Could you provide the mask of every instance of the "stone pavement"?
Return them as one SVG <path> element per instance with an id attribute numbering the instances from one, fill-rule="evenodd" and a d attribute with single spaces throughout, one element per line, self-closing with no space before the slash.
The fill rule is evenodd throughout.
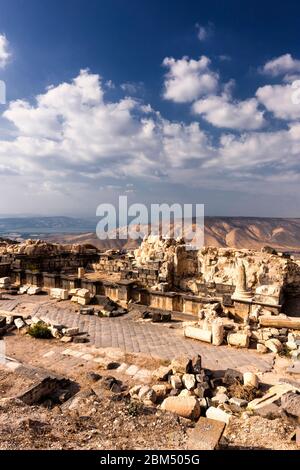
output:
<path id="1" fill-rule="evenodd" d="M 196 354 L 201 354 L 204 367 L 216 370 L 223 370 L 227 368 L 252 369 L 262 373 L 271 370 L 273 366 L 274 356 L 270 354 L 262 356 L 251 350 L 240 350 L 224 346 L 217 347 L 182 337 L 182 330 L 172 329 L 162 325 L 136 321 L 127 316 L 112 318 L 100 318 L 96 316 L 84 316 L 74 312 L 74 306 L 67 302 L 59 303 L 44 301 L 38 301 L 32 314 L 44 319 L 48 319 L 58 324 L 63 324 L 69 327 L 79 327 L 81 332 L 88 332 L 90 339 L 90 344 L 98 348 L 118 348 L 125 352 L 146 354 L 147 356 L 170 360 L 175 357 L 183 355 L 192 356 Z M 0 309 L 7 310 L 13 310 L 18 302 L 14 301 L 0 301 Z M 23 303 L 20 298 L 19 303 Z"/>

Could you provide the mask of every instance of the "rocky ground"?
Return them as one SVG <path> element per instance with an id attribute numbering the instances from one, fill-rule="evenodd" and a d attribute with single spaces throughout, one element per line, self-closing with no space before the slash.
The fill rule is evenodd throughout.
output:
<path id="1" fill-rule="evenodd" d="M 80 359 L 75 365 L 73 357 L 67 357 L 63 360 L 54 359 L 50 367 L 44 352 L 54 347 L 65 348 L 54 340 L 38 340 L 15 333 L 6 339 L 9 356 L 19 360 L 24 358 L 29 363 L 57 373 L 63 372 L 78 384 L 79 392 L 67 402 L 49 407 L 47 400 L 43 404 L 30 406 L 15 398 L 7 398 L 16 395 L 32 384 L 32 380 L 27 379 L 4 367 L 0 367 L 0 426 L 1 438 L 0 449 L 100 449 L 104 450 L 111 449 L 123 450 L 138 449 L 177 449 L 186 450 L 190 449 L 190 435 L 197 424 L 191 420 L 180 417 L 175 414 L 161 410 L 159 406 L 131 398 L 129 391 L 137 383 L 133 378 L 124 374 L 118 374 L 116 370 L 108 370 L 105 366 Z M 220 442 L 220 449 L 276 449 L 297 450 L 297 445 L 291 438 L 297 423 L 284 413 L 267 418 L 241 410 L 232 416 Z M 160 366 L 159 362 L 154 362 L 140 355 L 130 355 L 127 359 L 151 370 Z M 123 391 L 116 393 L 107 386 L 107 379 L 112 376 L 121 381 Z M 266 376 L 269 382 L 276 381 L 280 374 L 282 358 L 278 367 L 273 373 L 268 372 Z M 102 379 L 98 379 L 94 374 L 101 375 Z"/>
<path id="2" fill-rule="evenodd" d="M 187 438 L 186 431 L 190 423 L 168 412 L 168 414 L 145 407 L 134 407 L 125 399 L 114 401 L 115 396 L 104 392 L 102 397 L 92 395 L 82 399 L 80 404 L 71 410 L 64 410 L 59 407 L 49 410 L 40 406 L 29 406 L 16 399 L 4 399 L 0 401 L 0 408 L 1 450 L 34 449 L 115 449 L 121 450 L 142 449 L 184 449 Z"/>

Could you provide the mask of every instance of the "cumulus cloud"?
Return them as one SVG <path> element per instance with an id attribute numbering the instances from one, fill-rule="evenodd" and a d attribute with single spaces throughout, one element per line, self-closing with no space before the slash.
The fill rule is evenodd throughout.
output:
<path id="1" fill-rule="evenodd" d="M 275 117 L 286 120 L 296 120 L 300 118 L 300 103 L 297 104 L 296 98 L 297 94 L 299 97 L 299 91 L 291 84 L 278 85 L 267 85 L 258 89 L 256 93 L 256 96 L 260 103 L 262 103 L 269 111 L 273 113 Z"/>
<path id="2" fill-rule="evenodd" d="M 9 51 L 9 43 L 5 35 L 4 34 L 0 34 L 0 68 L 5 68 L 11 56 L 11 54 Z"/>
<path id="3" fill-rule="evenodd" d="M 78 202 L 91 200 L 91 192 L 111 185 L 122 187 L 136 178 L 139 182 L 181 184 L 194 188 L 205 187 L 244 190 L 248 181 L 256 182 L 248 188 L 264 187 L 263 171 L 267 168 L 267 177 L 271 187 L 276 188 L 278 177 L 284 182 L 284 175 L 300 173 L 299 157 L 300 151 L 300 122 L 289 123 L 288 128 L 284 130 L 257 132 L 264 121 L 255 99 L 238 102 L 233 100 L 227 86 L 222 96 L 209 96 L 196 103 L 204 117 L 218 127 L 245 129 L 242 133 L 221 132 L 220 137 L 212 136 L 202 128 L 199 122 L 184 123 L 165 119 L 149 105 L 130 97 L 111 102 L 105 99 L 105 88 L 99 75 L 83 70 L 74 80 L 50 87 L 36 97 L 34 104 L 24 100 L 12 101 L 1 117 L 12 125 L 13 133 L 9 138 L 2 137 L 0 141 L 0 173 L 8 175 L 12 178 L 20 178 L 20 193 L 32 192 L 52 197 L 58 202 L 58 193 L 71 195 Z"/>
<path id="4" fill-rule="evenodd" d="M 185 103 L 194 101 L 201 96 L 213 93 L 217 91 L 219 78 L 218 74 L 210 69 L 211 62 L 209 58 L 205 56 L 201 56 L 198 61 L 187 57 L 177 60 L 172 57 L 164 58 L 163 65 L 169 69 L 165 77 L 164 88 L 164 98 L 179 103 Z"/>
<path id="5" fill-rule="evenodd" d="M 241 130 L 254 130 L 259 129 L 265 125 L 264 112 L 259 110 L 257 100 L 253 98 L 243 101 L 231 101 L 231 97 L 225 93 L 220 96 L 210 96 L 194 103 L 193 107 L 193 111 L 197 114 L 201 115 L 205 120 L 214 126 L 220 128 L 225 128 Z"/>
<path id="6" fill-rule="evenodd" d="M 276 77 L 281 75 L 292 74 L 300 72 L 300 60 L 294 59 L 290 53 L 287 53 L 271 60 L 266 63 L 263 67 L 262 71 L 266 74 Z"/>

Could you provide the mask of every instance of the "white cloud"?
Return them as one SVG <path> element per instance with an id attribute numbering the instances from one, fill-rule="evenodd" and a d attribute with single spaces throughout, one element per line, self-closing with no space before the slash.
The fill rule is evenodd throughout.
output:
<path id="1" fill-rule="evenodd" d="M 165 58 L 162 64 L 169 69 L 169 70 L 165 77 L 164 88 L 164 98 L 179 103 L 192 102 L 201 96 L 216 92 L 218 85 L 219 75 L 211 70 L 210 67 L 211 61 L 205 56 L 201 56 L 199 60 L 190 59 L 187 57 L 177 60 L 171 57 Z"/>
<path id="2" fill-rule="evenodd" d="M 128 82 L 120 84 L 120 87 L 122 90 L 130 95 L 135 95 L 138 93 L 139 93 L 143 92 L 144 86 L 143 82 Z"/>
<path id="3" fill-rule="evenodd" d="M 254 98 L 243 101 L 231 101 L 231 97 L 225 93 L 221 96 L 210 96 L 194 103 L 193 107 L 193 111 L 197 114 L 201 115 L 205 120 L 216 127 L 241 130 L 254 130 L 259 129 L 265 125 L 264 113 L 258 109 L 258 101 Z"/>
<path id="4" fill-rule="evenodd" d="M 281 75 L 297 73 L 298 71 L 300 74 L 300 60 L 297 60 L 292 57 L 291 54 L 288 53 L 271 60 L 266 63 L 263 68 L 263 72 L 270 75 L 274 77 Z"/>
<path id="5" fill-rule="evenodd" d="M 300 118 L 300 104 L 296 104 L 294 97 L 296 92 L 298 91 L 293 88 L 292 84 L 286 84 L 282 85 L 267 85 L 258 89 L 256 93 L 257 98 L 269 111 L 273 113 L 275 117 L 286 120 L 296 120 Z"/>
<path id="6" fill-rule="evenodd" d="M 205 26 L 198 23 L 196 23 L 197 36 L 200 42 L 201 41 L 205 41 L 211 37 L 213 35 L 214 31 L 214 27 L 213 23 L 210 22 Z"/>
<path id="7" fill-rule="evenodd" d="M 288 174 L 300 174 L 300 123 L 289 124 L 288 130 L 268 132 L 254 132 L 250 130 L 262 123 L 262 115 L 253 123 L 253 116 L 259 113 L 255 99 L 239 102 L 232 101 L 228 86 L 224 95 L 209 97 L 199 102 L 208 106 L 205 116 L 217 126 L 248 129 L 240 135 L 223 133 L 220 139 L 211 137 L 198 122 L 184 123 L 167 120 L 149 106 L 129 97 L 113 102 L 106 101 L 100 76 L 85 70 L 71 82 L 51 87 L 36 97 L 35 104 L 20 100 L 12 102 L 1 118 L 10 122 L 15 134 L 0 140 L 0 173 L 19 181 L 13 185 L 21 203 L 26 194 L 44 194 L 48 204 L 59 201 L 58 192 L 65 194 L 68 187 L 68 196 L 62 196 L 62 201 L 71 197 L 69 205 L 91 203 L 100 186 L 104 188 L 108 185 L 123 186 L 135 178 L 146 187 L 153 182 L 185 185 L 189 189 L 202 187 L 245 190 L 264 190 L 266 178 L 269 182 L 268 191 L 283 191 L 286 180 L 286 190 L 290 190 Z M 221 116 L 216 112 L 222 108 Z M 262 175 L 265 167 L 267 176 Z"/>
<path id="8" fill-rule="evenodd" d="M 214 150 L 206 133 L 201 130 L 199 124 L 194 122 L 189 125 L 186 125 L 182 123 L 173 123 L 165 120 L 163 127 L 163 148 L 171 167 L 178 168 L 186 166 L 189 161 L 196 160 L 198 161 L 205 160 L 214 154 Z"/>
<path id="9" fill-rule="evenodd" d="M 0 34 L 0 68 L 5 68 L 10 58 L 11 54 L 9 51 L 9 43 L 5 35 L 4 34 Z"/>

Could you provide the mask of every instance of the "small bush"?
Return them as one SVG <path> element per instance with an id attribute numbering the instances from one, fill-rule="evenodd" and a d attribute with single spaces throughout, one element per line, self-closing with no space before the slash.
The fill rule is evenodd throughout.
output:
<path id="1" fill-rule="evenodd" d="M 126 410 L 128 415 L 134 417 L 135 417 L 143 413 L 143 404 L 137 401 L 131 400 L 128 405 Z"/>
<path id="2" fill-rule="evenodd" d="M 40 321 L 40 322 L 30 326 L 28 330 L 28 334 L 33 337 L 35 338 L 42 339 L 48 339 L 52 337 L 51 331 L 50 330 L 46 324 L 44 322 Z"/>

